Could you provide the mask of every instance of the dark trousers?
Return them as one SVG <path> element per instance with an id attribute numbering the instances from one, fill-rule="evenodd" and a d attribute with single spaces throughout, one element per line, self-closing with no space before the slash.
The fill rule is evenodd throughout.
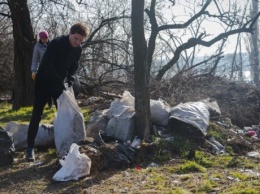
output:
<path id="1" fill-rule="evenodd" d="M 35 139 L 37 135 L 40 121 L 41 121 L 42 116 L 44 108 L 47 102 L 50 98 L 52 98 L 57 110 L 57 101 L 58 97 L 62 94 L 64 87 L 63 83 L 60 81 L 49 81 L 40 77 L 36 77 L 34 91 L 34 95 L 33 110 L 30 122 L 28 129 L 27 138 L 27 147 L 34 148 L 35 146 Z"/>

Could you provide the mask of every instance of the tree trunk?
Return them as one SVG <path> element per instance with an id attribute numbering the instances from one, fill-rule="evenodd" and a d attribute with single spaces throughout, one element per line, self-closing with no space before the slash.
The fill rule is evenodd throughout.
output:
<path id="1" fill-rule="evenodd" d="M 137 134 L 141 139 L 145 139 L 150 133 L 150 107 L 149 84 L 149 78 L 150 74 L 149 67 L 147 61 L 147 47 L 144 32 L 144 24 L 143 26 L 144 18 L 144 0 L 132 0 L 132 11 L 131 15 L 132 29 L 133 49 L 134 57 L 134 65 L 135 87 L 135 114 L 136 112 L 135 119 L 136 117 L 135 124 L 135 129 L 137 130 Z"/>
<path id="2" fill-rule="evenodd" d="M 258 26 L 258 22 L 256 22 L 254 26 L 254 30 L 255 29 L 252 35 L 252 39 L 253 47 L 252 51 L 253 51 L 253 68 L 253 77 L 255 85 L 259 87 L 259 58 L 258 41 L 258 35 L 259 31 Z M 252 16 L 253 18 L 258 12 L 258 2 L 254 0 L 252 0 L 253 9 Z"/>
<path id="3" fill-rule="evenodd" d="M 33 31 L 31 23 L 29 9 L 28 10 L 27 0 L 8 0 L 8 4 L 11 12 L 11 16 L 13 25 L 14 51 L 14 80 L 13 103 L 13 109 L 16 110 L 22 107 L 28 106 L 32 105 L 33 99 L 33 81 L 32 81 L 30 68 L 34 42 Z"/>

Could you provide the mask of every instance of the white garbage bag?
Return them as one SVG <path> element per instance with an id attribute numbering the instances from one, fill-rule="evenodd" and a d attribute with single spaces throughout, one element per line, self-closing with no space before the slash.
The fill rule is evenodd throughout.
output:
<path id="1" fill-rule="evenodd" d="M 124 92 L 121 99 L 116 99 L 111 103 L 110 107 L 107 112 L 107 116 L 109 120 L 110 119 L 114 117 L 118 117 L 122 116 L 131 117 L 135 111 L 134 107 L 135 105 L 135 99 L 128 91 L 124 91 Z"/>
<path id="2" fill-rule="evenodd" d="M 107 135 L 118 139 L 122 141 L 132 140 L 135 134 L 134 133 L 134 123 L 135 107 L 134 109 L 135 98 L 131 95 L 129 91 L 124 91 L 124 92 L 121 99 L 116 99 L 111 103 L 110 107 L 106 113 L 106 115 L 109 120 L 106 127 L 105 131 Z"/>
<path id="3" fill-rule="evenodd" d="M 62 155 L 67 151 L 68 151 L 72 143 L 78 143 L 84 140 L 85 136 L 85 129 L 84 118 L 82 113 L 81 110 L 77 104 L 76 99 L 75 99 L 72 87 L 68 87 L 65 92 L 65 89 L 61 95 L 57 100 L 58 110 L 55 115 L 54 122 L 54 140 L 58 155 Z"/>
<path id="4" fill-rule="evenodd" d="M 169 118 L 170 106 L 165 102 L 161 99 L 157 99 L 159 100 L 150 100 L 150 104 L 151 118 L 151 123 L 155 125 L 162 126 L 167 126 Z"/>
<path id="5" fill-rule="evenodd" d="M 86 136 L 89 137 L 95 138 L 98 133 L 99 135 L 99 131 L 103 131 L 106 132 L 106 128 L 108 121 L 105 117 L 101 111 L 97 110 L 98 111 L 95 111 L 91 117 L 88 125 L 86 131 Z"/>
<path id="6" fill-rule="evenodd" d="M 14 122 L 10 122 L 6 124 L 5 129 L 7 131 L 11 133 L 13 137 L 14 141 L 15 150 L 24 149 L 27 147 L 27 134 L 29 125 L 27 124 L 19 124 Z M 49 124 L 40 124 L 39 126 L 37 135 L 35 141 L 35 146 L 38 147 L 50 147 L 54 145 L 54 134 L 53 125 Z"/>
<path id="7" fill-rule="evenodd" d="M 132 116 L 127 116 L 125 117 L 121 116 L 119 117 L 115 117 L 109 120 L 108 124 L 107 125 L 106 132 L 108 136 L 116 138 L 121 141 L 125 142 L 128 140 L 132 140 L 135 134 L 134 127 L 134 117 Z"/>
<path id="8" fill-rule="evenodd" d="M 205 135 L 206 135 L 208 126 L 209 124 L 209 116 L 208 106 L 203 102 L 188 102 L 186 103 L 181 103 L 178 105 L 172 108 L 170 112 L 170 116 L 169 119 L 176 119 L 182 121 L 182 122 L 190 124 L 198 129 Z"/>
<path id="9" fill-rule="evenodd" d="M 90 174 L 91 163 L 91 159 L 85 154 L 81 154 L 79 151 L 79 146 L 76 144 L 74 142 L 71 146 L 69 151 L 65 158 L 59 160 L 61 165 L 62 165 L 62 168 L 54 174 L 53 179 L 55 181 L 62 181 L 77 180 L 81 177 L 86 176 Z"/>

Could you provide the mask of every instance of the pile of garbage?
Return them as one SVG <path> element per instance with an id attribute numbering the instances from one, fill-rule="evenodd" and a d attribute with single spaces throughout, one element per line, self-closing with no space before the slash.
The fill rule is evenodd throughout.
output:
<path id="1" fill-rule="evenodd" d="M 171 123 L 176 120 L 186 123 L 194 127 L 194 130 L 198 130 L 199 133 L 203 136 L 205 136 L 209 122 L 210 114 L 216 114 L 220 115 L 220 111 L 217 102 L 213 102 L 208 99 L 197 102 L 192 102 L 182 103 L 176 106 L 172 107 L 161 99 L 155 100 L 150 100 L 151 119 L 151 123 L 158 133 L 162 134 L 166 132 L 166 129 L 172 128 Z M 115 99 L 111 104 L 109 109 L 95 111 L 91 118 L 86 130 L 86 135 L 95 139 L 97 139 L 101 131 L 108 136 L 115 138 L 122 142 L 132 142 L 132 141 L 136 135 L 134 129 L 134 118 L 135 114 L 134 103 L 134 98 L 127 90 L 123 94 L 121 99 Z M 95 140 L 99 143 L 99 140 Z"/>
<path id="2" fill-rule="evenodd" d="M 248 152 L 251 152 L 260 149 L 260 125 L 253 125 L 249 127 L 240 128 L 236 126 L 231 123 L 230 119 L 226 118 L 227 119 L 222 119 L 219 121 L 214 121 L 215 124 L 220 127 L 214 127 L 214 131 L 218 132 L 224 138 L 220 138 L 219 140 L 223 145 L 232 147 L 234 153 L 236 154 L 243 155 L 247 155 Z"/>
<path id="3" fill-rule="evenodd" d="M 83 116 L 73 96 L 68 93 L 64 94 L 65 105 L 59 106 L 64 108 L 57 113 L 54 125 L 40 125 L 36 140 L 36 146 L 50 147 L 54 145 L 56 146 L 61 168 L 52 178 L 57 181 L 61 181 L 76 180 L 82 176 L 88 175 L 92 171 L 108 169 L 118 169 L 125 168 L 137 163 L 137 157 L 143 157 L 146 159 L 155 155 L 158 146 L 154 141 L 147 142 L 147 146 L 143 146 L 142 141 L 137 135 L 134 128 L 135 106 L 135 98 L 126 90 L 121 97 L 112 101 L 109 108 L 102 110 L 96 110 L 91 117 L 86 129 L 83 122 Z M 256 153 L 252 153 L 255 149 L 256 142 L 259 142 L 260 129 L 259 124 L 241 129 L 223 121 L 223 117 L 217 102 L 207 98 L 199 101 L 182 103 L 172 107 L 162 99 L 154 100 L 150 99 L 151 121 L 151 136 L 162 139 L 164 141 L 175 141 L 176 135 L 186 136 L 188 140 L 193 141 L 201 145 L 207 144 L 211 153 L 216 154 L 222 154 L 226 153 L 225 146 L 231 146 L 235 152 L 243 150 L 243 154 L 256 155 Z M 13 123 L 7 123 L 5 130 L 12 134 L 15 149 L 24 149 L 26 146 L 26 137 L 28 125 Z M 212 135 L 208 135 L 208 130 L 213 128 L 220 133 L 225 135 L 225 139 L 218 139 Z M 76 131 L 74 125 L 76 120 L 79 126 Z M 64 130 L 72 132 L 64 134 Z M 76 140 L 71 139 L 70 136 L 76 137 Z M 85 141 L 90 137 L 91 141 Z M 194 146 L 194 151 L 198 148 Z M 215 118 L 214 122 L 211 118 Z"/>

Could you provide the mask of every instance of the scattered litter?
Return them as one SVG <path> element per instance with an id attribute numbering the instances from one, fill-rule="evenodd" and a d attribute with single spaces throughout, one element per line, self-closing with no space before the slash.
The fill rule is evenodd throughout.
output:
<path id="1" fill-rule="evenodd" d="M 223 154 L 225 151 L 225 147 L 217 141 L 216 141 L 214 137 L 213 136 L 208 139 L 210 140 L 206 142 L 210 145 L 211 145 L 211 146 L 213 153 L 218 154 Z"/>
<path id="2" fill-rule="evenodd" d="M 137 166 L 136 168 L 137 170 L 141 170 L 142 169 L 141 166 Z"/>
<path id="3" fill-rule="evenodd" d="M 255 151 L 251 151 L 253 152 L 249 152 L 248 151 L 247 156 L 251 157 L 260 158 L 260 153 Z"/>
<path id="4" fill-rule="evenodd" d="M 220 178 L 214 177 L 210 177 L 208 178 L 212 181 L 220 181 Z"/>
<path id="5" fill-rule="evenodd" d="M 253 175 L 257 177 L 259 177 L 260 175 L 260 173 L 252 170 L 253 169 L 240 169 L 240 171 L 248 174 Z"/>
<path id="6" fill-rule="evenodd" d="M 131 147 L 136 148 L 138 148 L 139 147 L 141 143 L 141 139 L 136 136 L 135 137 L 132 143 L 131 142 Z"/>
<path id="7" fill-rule="evenodd" d="M 248 131 L 244 134 L 249 137 L 256 136 L 256 132 L 251 130 Z"/>
<path id="8" fill-rule="evenodd" d="M 151 163 L 146 167 L 158 167 L 159 165 L 153 162 Z"/>
<path id="9" fill-rule="evenodd" d="M 44 161 L 37 161 L 35 162 L 30 162 L 30 166 L 36 166 L 40 165 L 44 163 Z"/>

